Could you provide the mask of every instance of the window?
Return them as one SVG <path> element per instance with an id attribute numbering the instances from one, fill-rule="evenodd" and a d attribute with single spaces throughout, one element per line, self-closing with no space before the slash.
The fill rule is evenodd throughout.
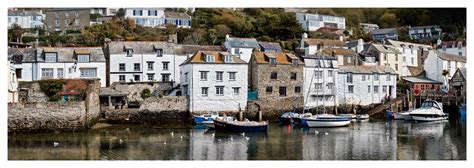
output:
<path id="1" fill-rule="evenodd" d="M 140 81 L 140 75 L 134 75 L 134 80 L 136 81 Z"/>
<path id="2" fill-rule="evenodd" d="M 131 49 L 126 49 L 127 58 L 128 57 L 132 57 L 133 55 L 133 50 Z"/>
<path id="3" fill-rule="evenodd" d="M 57 53 L 45 53 L 45 62 L 57 62 Z"/>
<path id="4" fill-rule="evenodd" d="M 367 92 L 368 93 L 372 92 L 371 91 L 371 86 L 369 84 Z"/>
<path id="5" fill-rule="evenodd" d="M 346 76 L 347 80 L 346 78 L 347 83 L 352 83 L 353 82 L 353 78 L 352 73 L 347 73 Z"/>
<path id="6" fill-rule="evenodd" d="M 185 82 L 189 81 L 188 80 L 188 73 L 186 71 L 184 78 L 185 78 Z"/>
<path id="7" fill-rule="evenodd" d="M 216 86 L 216 95 L 222 95 L 220 96 L 224 95 L 224 86 Z"/>
<path id="8" fill-rule="evenodd" d="M 384 53 L 384 60 L 387 60 L 387 53 Z"/>
<path id="9" fill-rule="evenodd" d="M 88 62 L 91 60 L 89 58 L 91 57 L 88 55 L 77 55 L 77 58 L 78 62 Z"/>
<path id="10" fill-rule="evenodd" d="M 352 64 L 352 57 L 346 57 L 346 63 L 348 64 Z"/>
<path id="11" fill-rule="evenodd" d="M 229 80 L 231 81 L 235 81 L 236 79 L 236 72 L 229 72 Z"/>
<path id="12" fill-rule="evenodd" d="M 315 83 L 315 90 L 320 91 L 322 90 L 322 84 L 320 83 Z"/>
<path id="13" fill-rule="evenodd" d="M 411 58 L 411 64 L 414 65 L 414 58 Z"/>
<path id="14" fill-rule="evenodd" d="M 203 81 L 207 81 L 207 73 L 209 72 L 205 71 L 200 71 L 200 79 Z"/>
<path id="15" fill-rule="evenodd" d="M 398 61 L 398 54 L 395 54 L 395 61 Z"/>
<path id="16" fill-rule="evenodd" d="M 168 70 L 169 68 L 169 62 L 162 62 L 163 66 L 163 70 Z"/>
<path id="17" fill-rule="evenodd" d="M 73 11 L 74 16 L 76 17 L 80 16 L 79 15 L 78 11 Z"/>
<path id="18" fill-rule="evenodd" d="M 297 66 L 299 63 L 298 59 L 292 59 L 292 64 L 293 66 Z"/>
<path id="19" fill-rule="evenodd" d="M 54 72 L 53 68 L 42 68 L 42 78 L 53 78 L 53 70 Z"/>
<path id="20" fill-rule="evenodd" d="M 448 61 L 447 67 L 450 68 L 451 68 L 451 61 Z"/>
<path id="21" fill-rule="evenodd" d="M 126 75 L 119 75 L 119 82 L 125 82 L 126 81 L 125 76 Z"/>
<path id="22" fill-rule="evenodd" d="M 205 56 L 206 62 L 214 62 L 215 60 L 214 56 L 212 55 L 207 55 Z"/>
<path id="23" fill-rule="evenodd" d="M 134 71 L 140 71 L 140 63 L 134 63 Z"/>
<path id="24" fill-rule="evenodd" d="M 272 86 L 267 86 L 266 89 L 266 93 L 267 93 L 271 94 L 272 92 Z"/>
<path id="25" fill-rule="evenodd" d="M 332 90 L 334 87 L 334 83 L 327 83 L 326 85 L 328 90 L 332 92 Z"/>
<path id="26" fill-rule="evenodd" d="M 294 92 L 297 93 L 301 93 L 301 87 L 299 86 L 295 86 L 295 88 Z"/>
<path id="27" fill-rule="evenodd" d="M 286 87 L 279 87 L 279 95 L 282 96 L 286 96 Z"/>
<path id="28" fill-rule="evenodd" d="M 225 62 L 233 62 L 233 56 L 227 55 L 225 57 Z"/>
<path id="29" fill-rule="evenodd" d="M 165 82 L 169 82 L 170 80 L 170 74 L 161 74 L 162 78 L 162 81 Z"/>
<path id="30" fill-rule="evenodd" d="M 61 20 L 57 19 L 55 21 L 55 27 L 60 27 L 60 21 Z"/>
<path id="31" fill-rule="evenodd" d="M 65 19 L 65 21 L 64 22 L 66 27 L 67 27 L 72 24 L 69 23 L 71 23 L 69 19 Z"/>
<path id="32" fill-rule="evenodd" d="M 270 80 L 271 79 L 277 79 L 277 72 L 271 72 Z"/>
<path id="33" fill-rule="evenodd" d="M 149 81 L 153 81 L 154 79 L 154 74 L 147 74 L 148 78 Z"/>
<path id="34" fill-rule="evenodd" d="M 64 76 L 64 72 L 63 68 L 58 68 L 57 71 L 57 76 L 58 78 L 62 78 Z"/>
<path id="35" fill-rule="evenodd" d="M 78 26 L 79 26 L 80 20 L 78 17 L 77 19 L 73 20 L 75 21 L 75 25 Z"/>
<path id="36" fill-rule="evenodd" d="M 458 52 L 458 55 L 461 56 L 462 56 L 462 52 Z"/>
<path id="37" fill-rule="evenodd" d="M 362 76 L 362 81 L 365 81 L 366 79 L 366 75 L 364 73 Z"/>
<path id="38" fill-rule="evenodd" d="M 318 79 L 322 78 L 323 74 L 323 71 L 315 71 L 315 75 L 316 79 Z"/>
<path id="39" fill-rule="evenodd" d="M 370 80 L 371 79 L 371 75 L 367 75 L 367 80 Z"/>
<path id="40" fill-rule="evenodd" d="M 387 86 L 383 86 L 382 89 L 382 93 L 386 93 L 387 91 Z"/>
<path id="41" fill-rule="evenodd" d="M 223 79 L 223 72 L 219 71 L 217 71 L 216 74 L 216 80 L 218 81 L 222 81 Z"/>
<path id="42" fill-rule="evenodd" d="M 19 69 L 15 69 L 15 72 L 17 79 L 21 79 L 22 77 L 22 68 L 17 68 Z"/>
<path id="43" fill-rule="evenodd" d="M 350 85 L 349 87 L 348 85 L 348 93 L 353 93 L 354 91 L 354 86 Z"/>
<path id="44" fill-rule="evenodd" d="M 390 74 L 387 74 L 386 77 L 386 81 L 390 81 L 391 79 Z"/>
<path id="45" fill-rule="evenodd" d="M 378 93 L 379 89 L 379 86 L 374 86 L 374 93 Z"/>
<path id="46" fill-rule="evenodd" d="M 126 63 L 119 63 L 119 71 L 126 71 L 125 64 Z"/>
<path id="47" fill-rule="evenodd" d="M 239 93 L 240 87 L 233 87 L 233 93 L 234 95 L 238 95 Z"/>
<path id="48" fill-rule="evenodd" d="M 379 74 L 375 73 L 377 74 L 374 74 L 374 80 L 377 81 L 379 80 Z"/>
<path id="49" fill-rule="evenodd" d="M 276 65 L 277 64 L 276 59 L 277 58 L 270 58 L 269 60 L 271 65 Z"/>
<path id="50" fill-rule="evenodd" d="M 202 87 L 201 90 L 201 95 L 203 96 L 207 96 L 208 94 L 208 87 Z"/>
<path id="51" fill-rule="evenodd" d="M 157 57 L 162 57 L 163 55 L 163 49 L 156 49 L 157 55 Z"/>
<path id="52" fill-rule="evenodd" d="M 142 16 L 142 10 L 133 10 L 133 16 Z"/>
<path id="53" fill-rule="evenodd" d="M 403 56 L 403 62 L 406 62 L 406 58 L 407 57 Z"/>
<path id="54" fill-rule="evenodd" d="M 398 64 L 395 64 L 395 70 L 398 71 Z"/>
<path id="55" fill-rule="evenodd" d="M 81 73 L 81 77 L 94 77 L 98 76 L 96 74 L 97 69 L 95 68 L 82 68 L 80 69 Z"/>
<path id="56" fill-rule="evenodd" d="M 297 73 L 295 72 L 291 72 L 290 80 L 291 79 L 292 80 L 296 80 L 297 78 Z"/>
<path id="57" fill-rule="evenodd" d="M 188 95 L 188 85 L 183 85 L 183 90 L 182 88 L 183 95 Z"/>

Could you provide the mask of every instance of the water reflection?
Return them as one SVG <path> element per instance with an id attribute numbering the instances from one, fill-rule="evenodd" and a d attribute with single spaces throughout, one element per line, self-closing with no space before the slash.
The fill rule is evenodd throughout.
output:
<path id="1" fill-rule="evenodd" d="M 10 135 L 8 145 L 8 159 L 13 160 L 116 160 L 421 160 L 466 159 L 466 128 L 455 121 L 432 123 L 413 123 L 401 121 L 391 122 L 373 122 L 353 123 L 350 127 L 334 128 L 304 128 L 271 124 L 267 133 L 223 133 L 205 129 L 160 129 L 126 126 L 116 126 L 108 129 L 92 130 L 88 132 L 55 134 L 26 134 Z M 55 142 L 59 144 L 55 147 Z"/>

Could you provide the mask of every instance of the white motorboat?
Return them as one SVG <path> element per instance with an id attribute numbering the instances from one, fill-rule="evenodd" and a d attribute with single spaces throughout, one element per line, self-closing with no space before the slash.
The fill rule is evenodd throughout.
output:
<path id="1" fill-rule="evenodd" d="M 345 117 L 348 118 L 352 120 L 356 120 L 357 118 L 357 116 L 353 114 L 339 114 L 335 116 Z"/>
<path id="2" fill-rule="evenodd" d="M 360 115 L 356 115 L 356 119 L 359 120 L 368 120 L 370 116 L 367 114 L 358 114 Z"/>
<path id="3" fill-rule="evenodd" d="M 299 116 L 291 118 L 293 119 L 293 123 L 295 124 L 306 125 L 306 124 L 303 119 L 311 118 L 313 117 L 312 113 L 306 113 L 302 114 L 299 114 Z"/>
<path id="4" fill-rule="evenodd" d="M 404 120 L 408 121 L 413 119 L 412 118 L 410 114 L 411 111 L 408 111 L 404 112 L 394 113 L 394 119 L 397 120 Z"/>
<path id="5" fill-rule="evenodd" d="M 321 115 L 317 115 L 311 118 L 306 118 L 302 119 L 307 126 L 310 127 L 338 127 L 347 126 L 351 123 L 351 119 L 346 117 L 337 116 L 330 114 L 319 114 Z"/>
<path id="6" fill-rule="evenodd" d="M 408 113 L 410 115 L 412 120 L 417 121 L 425 122 L 430 121 L 436 121 L 449 119 L 447 114 L 443 112 L 442 104 L 436 101 L 430 100 L 426 100 L 428 101 L 423 102 L 420 108 L 414 110 Z"/>

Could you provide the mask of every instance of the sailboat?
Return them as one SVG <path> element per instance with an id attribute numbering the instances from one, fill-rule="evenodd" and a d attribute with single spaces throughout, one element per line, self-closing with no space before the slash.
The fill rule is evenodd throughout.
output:
<path id="1" fill-rule="evenodd" d="M 324 110 L 323 114 L 314 115 L 313 117 L 309 118 L 302 118 L 302 123 L 304 123 L 309 127 L 338 127 L 347 126 L 351 123 L 351 119 L 346 117 L 338 116 L 331 114 L 327 114 L 326 111 L 324 104 L 325 103 L 324 92 L 324 87 L 325 89 L 324 85 L 322 88 L 323 92 L 323 104 Z M 314 70 L 313 73 L 307 94 L 309 95 L 315 74 Z M 321 62 L 321 55 L 319 56 L 320 60 L 317 59 L 318 65 L 317 69 L 318 71 L 322 64 L 323 66 L 325 62 Z M 323 83 L 325 82 L 324 79 L 324 70 L 322 75 L 323 79 Z M 305 108 L 306 106 L 306 101 L 305 103 Z M 318 81 L 319 83 L 319 79 L 318 77 Z"/>

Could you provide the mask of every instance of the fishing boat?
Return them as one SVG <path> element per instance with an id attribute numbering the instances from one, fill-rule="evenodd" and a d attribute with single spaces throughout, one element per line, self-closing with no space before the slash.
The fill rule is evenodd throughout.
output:
<path id="1" fill-rule="evenodd" d="M 264 122 L 248 121 L 249 120 L 243 121 L 228 121 L 219 119 L 215 119 L 217 120 L 214 120 L 215 129 L 218 131 L 237 132 L 266 132 L 268 128 L 268 122 L 262 121 Z"/>
<path id="2" fill-rule="evenodd" d="M 347 126 L 351 123 L 351 119 L 346 117 L 338 116 L 330 114 L 319 114 L 321 115 L 317 115 L 312 118 L 307 118 L 303 119 L 307 126 L 310 127 L 340 127 Z"/>
<path id="3" fill-rule="evenodd" d="M 218 116 L 219 118 L 219 116 L 218 112 L 212 111 L 206 114 L 204 114 L 197 116 L 199 115 L 193 115 L 195 124 L 213 124 L 213 122 Z"/>
<path id="4" fill-rule="evenodd" d="M 293 122 L 293 118 L 299 116 L 299 114 L 298 113 L 290 112 L 286 112 L 280 116 L 279 119 L 279 123 L 283 125 L 288 125 L 292 123 Z"/>
<path id="5" fill-rule="evenodd" d="M 410 112 L 409 115 L 411 116 L 412 120 L 417 121 L 423 122 L 434 121 L 444 120 L 448 119 L 448 115 L 447 114 L 443 112 L 442 104 L 436 101 L 431 100 L 427 100 L 422 103 L 421 107 Z"/>
<path id="6" fill-rule="evenodd" d="M 303 119 L 310 118 L 314 117 L 312 115 L 312 113 L 303 113 L 305 114 L 300 114 L 295 117 L 291 118 L 293 119 L 293 124 L 302 125 L 306 125 L 306 124 Z"/>

